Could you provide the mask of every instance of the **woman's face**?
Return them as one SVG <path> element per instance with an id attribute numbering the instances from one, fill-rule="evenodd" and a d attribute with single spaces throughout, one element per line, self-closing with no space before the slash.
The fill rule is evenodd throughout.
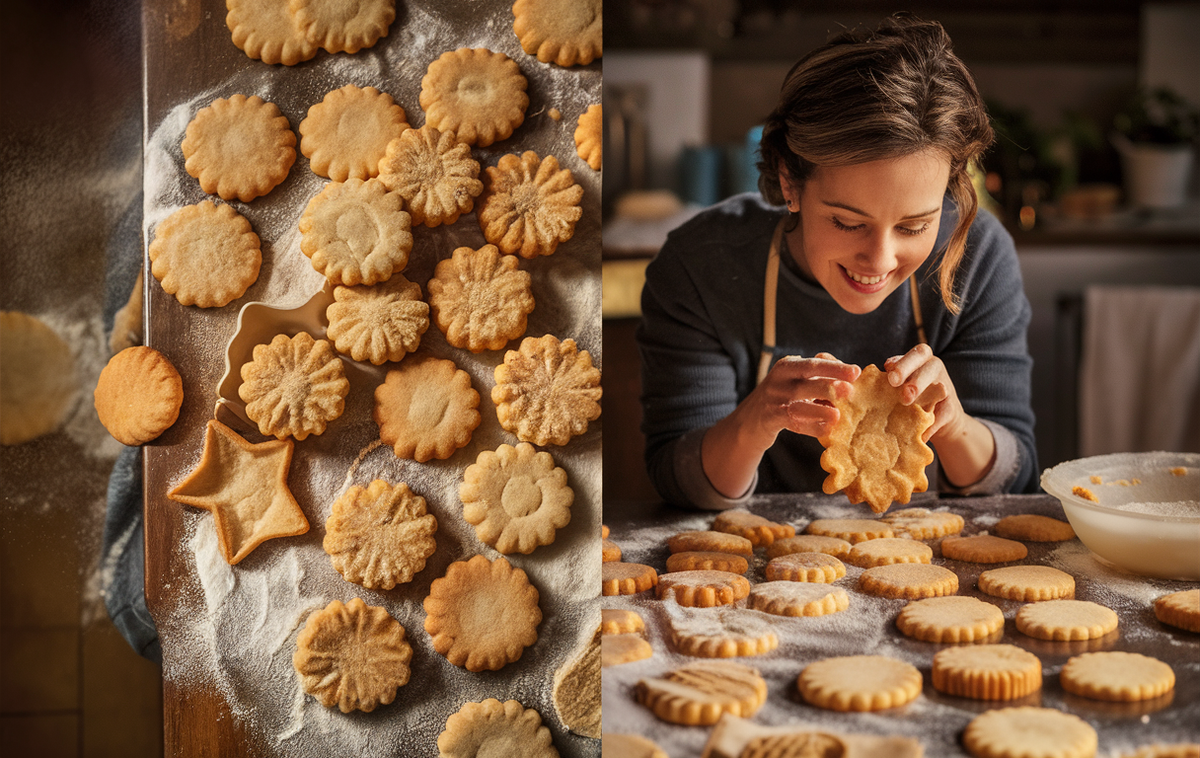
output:
<path id="1" fill-rule="evenodd" d="M 939 228 L 943 196 L 949 180 L 949 159 L 931 150 L 902 157 L 846 166 L 816 168 L 802 187 L 795 187 L 787 176 L 781 174 L 781 185 L 789 207 L 799 207 L 801 224 L 789 237 L 789 246 L 803 272 L 822 286 L 846 312 L 864 314 L 874 310 L 922 264 L 931 253 Z"/>

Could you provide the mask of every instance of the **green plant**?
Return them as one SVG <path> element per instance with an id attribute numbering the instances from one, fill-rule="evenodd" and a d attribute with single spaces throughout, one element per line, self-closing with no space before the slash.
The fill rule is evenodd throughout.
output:
<path id="1" fill-rule="evenodd" d="M 1170 88 L 1160 87 L 1147 90 L 1139 90 L 1123 110 L 1118 113 L 1114 120 L 1114 128 L 1131 142 L 1171 145 L 1185 143 L 1195 139 L 1200 131 L 1200 111 Z"/>

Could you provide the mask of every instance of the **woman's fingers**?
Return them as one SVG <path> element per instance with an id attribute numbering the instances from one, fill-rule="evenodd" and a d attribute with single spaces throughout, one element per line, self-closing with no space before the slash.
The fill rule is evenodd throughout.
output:
<path id="1" fill-rule="evenodd" d="M 786 409 L 788 420 L 787 428 L 794 432 L 811 436 L 822 436 L 838 421 L 840 414 L 836 408 L 816 402 L 802 401 L 789 403 Z"/>

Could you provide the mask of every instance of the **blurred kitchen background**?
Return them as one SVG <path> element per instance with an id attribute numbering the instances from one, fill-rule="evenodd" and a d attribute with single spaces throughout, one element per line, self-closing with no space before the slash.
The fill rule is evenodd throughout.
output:
<path id="1" fill-rule="evenodd" d="M 1200 451 L 1200 172 L 1195 169 L 1200 82 L 1200 2 L 1139 2 L 1135 0 L 935 0 L 899 5 L 881 0 L 605 0 L 604 116 L 605 501 L 656 498 L 642 466 L 638 364 L 634 335 L 644 268 L 673 228 L 704 207 L 738 192 L 756 191 L 757 124 L 773 108 L 783 77 L 798 58 L 845 28 L 872 27 L 898 9 L 943 23 L 987 102 L 999 139 L 984 159 L 987 203 L 1014 235 L 1034 316 L 1029 332 L 1039 464 L 1044 468 L 1077 457 L 1108 452 L 1159 449 Z"/>

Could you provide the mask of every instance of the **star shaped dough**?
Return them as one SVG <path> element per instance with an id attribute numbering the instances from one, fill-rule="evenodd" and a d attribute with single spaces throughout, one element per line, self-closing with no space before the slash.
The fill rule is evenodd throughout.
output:
<path id="1" fill-rule="evenodd" d="M 207 425 L 204 448 L 199 464 L 183 481 L 168 493 L 168 498 L 212 512 L 222 554 L 230 565 L 236 564 L 267 539 L 305 534 L 310 524 L 286 484 L 294 446 L 293 440 L 274 440 L 256 444 L 251 444 L 227 426 L 212 419 Z"/>

